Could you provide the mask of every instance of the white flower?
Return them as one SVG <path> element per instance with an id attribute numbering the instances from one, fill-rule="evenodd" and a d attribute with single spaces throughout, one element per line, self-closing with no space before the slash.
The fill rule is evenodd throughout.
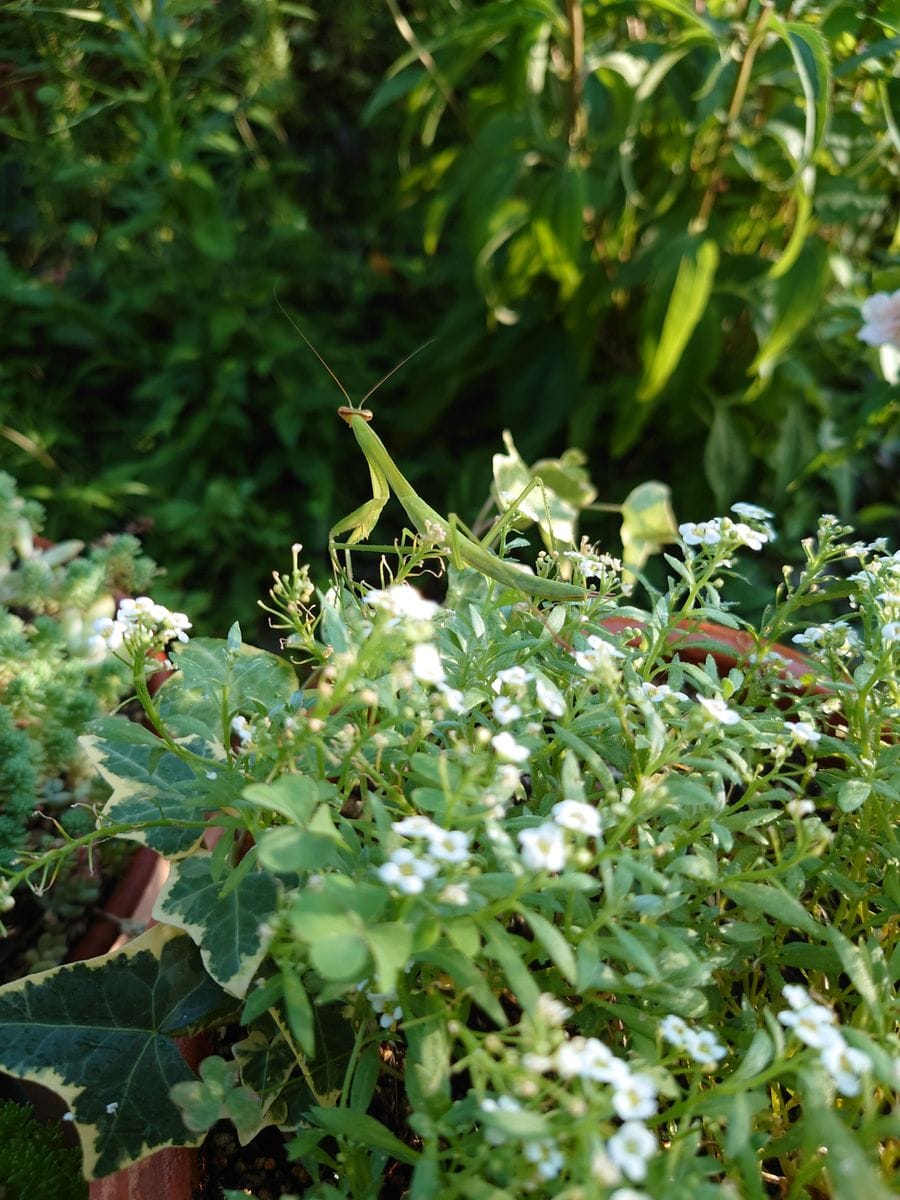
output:
<path id="1" fill-rule="evenodd" d="M 881 627 L 882 639 L 888 644 L 892 644 L 900 641 L 900 621 L 895 620 L 888 622 Z"/>
<path id="2" fill-rule="evenodd" d="M 573 1015 L 573 1010 L 549 993 L 541 993 L 538 997 L 535 1008 L 535 1016 L 546 1025 L 553 1028 L 562 1027 L 567 1019 Z"/>
<path id="3" fill-rule="evenodd" d="M 379 1026 L 384 1029 L 392 1028 L 397 1022 L 403 1019 L 403 1010 L 398 1001 L 397 992 L 381 993 L 367 991 L 366 996 L 373 1010 L 379 1017 Z"/>
<path id="4" fill-rule="evenodd" d="M 563 555 L 576 564 L 585 579 L 592 578 L 603 578 L 608 572 L 617 573 L 622 571 L 622 564 L 620 560 L 606 554 L 593 556 L 584 554 L 578 551 L 567 551 Z"/>
<path id="5" fill-rule="evenodd" d="M 651 1077 L 646 1074 L 628 1072 L 627 1076 L 616 1081 L 612 1097 L 612 1103 L 616 1113 L 623 1120 L 650 1118 L 657 1110 L 656 1087 Z"/>
<path id="6" fill-rule="evenodd" d="M 463 883 L 455 883 L 446 885 L 437 898 L 439 902 L 457 907 L 461 907 L 466 905 L 470 902 L 470 897 L 467 885 Z"/>
<path id="7" fill-rule="evenodd" d="M 643 682 L 640 686 L 640 691 L 643 697 L 654 704 L 661 704 L 667 700 L 688 701 L 688 696 L 680 691 L 674 691 L 669 685 L 663 684 L 658 685 L 651 682 Z"/>
<path id="8" fill-rule="evenodd" d="M 554 1064 L 554 1060 L 550 1055 L 527 1052 L 522 1056 L 521 1063 L 522 1068 L 531 1074 L 541 1075 L 545 1074 L 555 1069 Z"/>
<path id="9" fill-rule="evenodd" d="M 835 1017 L 831 1010 L 813 1001 L 801 1008 L 785 1010 L 777 1014 L 780 1022 L 791 1029 L 806 1044 L 814 1048 L 823 1048 L 834 1036 Z"/>
<path id="10" fill-rule="evenodd" d="M 481 1109 L 483 1113 L 505 1112 L 514 1113 L 522 1110 L 521 1104 L 511 1096 L 500 1096 L 495 1099 L 490 1097 L 484 1099 L 481 1103 Z M 487 1127 L 484 1132 L 485 1138 L 490 1145 L 497 1146 L 503 1145 L 507 1139 L 505 1134 L 498 1130 Z"/>
<path id="11" fill-rule="evenodd" d="M 418 643 L 413 647 L 411 659 L 411 669 L 414 677 L 421 682 L 437 684 L 445 681 L 445 673 L 437 647 L 430 643 Z"/>
<path id="12" fill-rule="evenodd" d="M 761 530 L 755 529 L 743 522 L 737 522 L 730 525 L 729 532 L 735 535 L 744 546 L 755 551 L 760 550 L 764 544 L 770 540 L 769 533 Z"/>
<path id="13" fill-rule="evenodd" d="M 107 1114 L 115 1115 L 120 1104 L 116 1101 L 112 1101 L 105 1106 L 105 1110 Z"/>
<path id="14" fill-rule="evenodd" d="M 810 996 L 806 989 L 798 985 L 787 984 L 782 987 L 782 993 L 785 999 L 793 1010 L 798 1011 L 810 1005 L 812 1001 Z"/>
<path id="15" fill-rule="evenodd" d="M 386 862 L 379 867 L 377 873 L 382 882 L 394 887 L 403 894 L 420 894 L 424 889 L 425 883 L 437 874 L 437 866 L 428 859 L 420 859 L 409 849 L 402 848 L 395 851 Z"/>
<path id="16" fill-rule="evenodd" d="M 246 718 L 241 715 L 236 715 L 231 722 L 231 733 L 238 738 L 242 746 L 252 739 L 252 731 Z"/>
<path id="17" fill-rule="evenodd" d="M 513 764 L 521 764 L 528 760 L 530 753 L 529 749 L 516 742 L 510 733 L 503 732 L 492 737 L 491 742 L 495 752 L 502 762 Z"/>
<path id="18" fill-rule="evenodd" d="M 688 1029 L 685 1041 L 685 1047 L 689 1055 L 702 1066 L 715 1067 L 720 1060 L 726 1057 L 728 1052 L 726 1047 L 720 1043 L 712 1031 L 704 1030 L 694 1030 Z"/>
<path id="19" fill-rule="evenodd" d="M 621 659 L 625 657 L 623 652 L 597 635 L 589 635 L 587 639 L 588 649 L 575 652 L 574 659 L 577 665 L 586 672 L 591 673 L 598 671 L 608 670 L 612 665 L 614 659 Z"/>
<path id="20" fill-rule="evenodd" d="M 688 1038 L 692 1031 L 685 1021 L 680 1017 L 674 1014 L 670 1014 L 661 1021 L 658 1028 L 661 1037 L 679 1048 L 686 1047 Z"/>
<path id="21" fill-rule="evenodd" d="M 816 744 L 821 738 L 821 734 L 811 722 L 801 721 L 792 722 L 788 721 L 783 724 L 786 730 L 796 742 L 803 744 Z"/>
<path id="22" fill-rule="evenodd" d="M 439 692 L 442 697 L 448 709 L 452 712 L 458 714 L 464 712 L 466 707 L 464 693 L 458 689 L 445 685 L 439 685 Z"/>
<path id="23" fill-rule="evenodd" d="M 535 682 L 535 690 L 537 702 L 541 709 L 550 716 L 559 717 L 564 716 L 566 709 L 565 701 L 562 694 L 556 687 L 540 676 L 537 676 Z"/>
<path id="24" fill-rule="evenodd" d="M 555 823 L 563 828 L 592 837 L 600 837 L 602 826 L 600 816 L 596 808 L 588 804 L 573 800 L 563 800 L 554 805 L 551 810 L 551 815 Z"/>
<path id="25" fill-rule="evenodd" d="M 658 1148 L 656 1138 L 644 1125 L 637 1121 L 627 1121 L 620 1128 L 607 1142 L 608 1155 L 630 1181 L 637 1182 L 641 1181 L 646 1177 L 648 1160 L 655 1154 Z"/>
<path id="26" fill-rule="evenodd" d="M 405 583 L 391 585 L 386 589 L 372 589 L 364 597 L 365 603 L 390 614 L 395 619 L 408 619 L 414 621 L 429 621 L 439 612 L 440 606 L 435 602 L 425 599 L 416 589 Z"/>
<path id="27" fill-rule="evenodd" d="M 789 801 L 785 804 L 785 810 L 792 819 L 799 820 L 804 816 L 808 816 L 814 813 L 816 808 L 815 803 L 812 799 L 806 798 L 796 798 Z"/>
<path id="28" fill-rule="evenodd" d="M 741 718 L 739 713 L 728 707 L 721 698 L 709 698 L 700 696 L 697 701 L 703 708 L 708 718 L 718 723 L 728 726 L 732 726 L 740 722 Z"/>
<path id="29" fill-rule="evenodd" d="M 435 859 L 446 862 L 459 863 L 466 861 L 469 857 L 470 835 L 462 831 L 454 830 L 448 831 L 435 827 L 428 839 L 428 853 Z"/>
<path id="30" fill-rule="evenodd" d="M 492 682 L 492 689 L 498 694 L 504 686 L 515 692 L 521 692 L 534 677 L 532 673 L 519 666 L 514 666 L 503 670 L 499 671 Z"/>
<path id="31" fill-rule="evenodd" d="M 710 521 L 693 523 L 685 523 L 678 526 L 678 532 L 683 542 L 687 545 L 717 545 L 721 540 L 720 526 L 718 520 L 714 519 Z"/>
<path id="32" fill-rule="evenodd" d="M 862 305 L 861 313 L 865 323 L 856 336 L 869 345 L 876 347 L 887 344 L 900 350 L 900 289 L 892 293 L 880 292 L 868 297 Z"/>
<path id="33" fill-rule="evenodd" d="M 558 873 L 564 869 L 566 862 L 566 847 L 563 832 L 556 824 L 547 822 L 537 827 L 520 831 L 517 836 L 521 847 L 521 857 L 526 866 L 533 870 L 545 870 L 552 873 Z"/>
<path id="34" fill-rule="evenodd" d="M 618 1189 L 610 1195 L 609 1200 L 650 1200 L 650 1197 L 645 1193 L 628 1187 Z"/>
<path id="35" fill-rule="evenodd" d="M 625 1080 L 629 1074 L 627 1065 L 617 1058 L 609 1048 L 597 1038 L 587 1038 L 577 1035 L 560 1044 L 555 1053 L 555 1070 L 562 1079 L 581 1078 L 603 1083 L 612 1083 Z"/>
<path id="36" fill-rule="evenodd" d="M 739 502 L 732 504 L 730 510 L 740 516 L 750 520 L 765 521 L 774 518 L 774 513 L 760 506 L 744 502 Z"/>
<path id="37" fill-rule="evenodd" d="M 850 1097 L 858 1095 L 861 1089 L 860 1077 L 871 1068 L 871 1061 L 865 1053 L 849 1046 L 839 1034 L 835 1034 L 821 1049 L 821 1061 L 832 1078 L 838 1091 L 843 1095 Z"/>
<path id="38" fill-rule="evenodd" d="M 405 837 L 413 837 L 430 838 L 443 831 L 431 819 L 423 815 L 415 814 L 393 823 L 393 830 Z"/>
<path id="39" fill-rule="evenodd" d="M 501 725 L 505 725 L 517 720 L 522 716 L 522 710 L 520 706 L 507 697 L 499 694 L 494 701 L 492 708 L 494 717 Z"/>
<path id="40" fill-rule="evenodd" d="M 549 1180 L 557 1177 L 562 1169 L 565 1160 L 562 1154 L 553 1142 L 548 1139 L 537 1141 L 526 1141 L 523 1147 L 523 1155 L 526 1160 L 536 1166 L 539 1178 Z"/>

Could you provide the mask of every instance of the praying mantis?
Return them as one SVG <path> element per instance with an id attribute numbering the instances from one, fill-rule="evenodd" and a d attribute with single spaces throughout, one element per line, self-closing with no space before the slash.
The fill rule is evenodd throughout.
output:
<path id="1" fill-rule="evenodd" d="M 368 538 L 393 491 L 419 535 L 447 552 L 455 568 L 470 567 L 504 586 L 517 589 L 534 598 L 555 601 L 584 601 L 593 595 L 589 590 L 566 582 L 543 578 L 516 564 L 504 560 L 491 550 L 488 543 L 502 528 L 502 522 L 494 526 L 483 542 L 462 533 L 454 516 L 444 517 L 422 498 L 402 473 L 378 435 L 371 427 L 372 411 L 364 407 L 369 396 L 425 346 L 420 347 L 396 366 L 365 395 L 358 405 L 354 405 L 344 386 L 318 351 L 282 307 L 282 311 L 337 385 L 348 404 L 337 409 L 339 416 L 349 425 L 368 464 L 373 496 L 332 527 L 329 536 L 333 547 L 339 534 L 347 534 L 345 540 L 337 545 L 351 546 Z M 509 511 L 510 515 L 532 488 L 541 484 L 534 478 Z"/>

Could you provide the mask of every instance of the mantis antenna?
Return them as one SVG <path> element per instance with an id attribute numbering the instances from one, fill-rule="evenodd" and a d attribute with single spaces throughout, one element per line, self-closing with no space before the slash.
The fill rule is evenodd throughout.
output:
<path id="1" fill-rule="evenodd" d="M 435 338 L 428 339 L 404 358 L 392 368 L 363 396 L 358 405 L 354 405 L 352 399 L 339 378 L 322 355 L 287 311 L 278 296 L 276 287 L 273 291 L 273 297 L 282 313 L 307 346 L 313 353 L 330 376 L 346 400 L 348 405 L 339 407 L 338 413 L 348 424 L 352 415 L 360 416 L 364 421 L 371 421 L 374 413 L 364 407 L 365 403 L 377 390 L 414 357 L 427 347 L 435 342 Z"/>

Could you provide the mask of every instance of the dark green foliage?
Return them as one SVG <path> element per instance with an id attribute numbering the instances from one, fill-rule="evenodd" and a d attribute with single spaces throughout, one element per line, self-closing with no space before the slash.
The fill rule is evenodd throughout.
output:
<path id="1" fill-rule="evenodd" d="M 0 298 L 7 349 L 0 370 L 0 450 L 31 494 L 56 501 L 49 534 L 76 527 L 87 537 L 132 518 L 168 573 L 158 598 L 188 610 L 201 632 L 220 632 L 251 607 L 295 540 L 321 565 L 329 526 L 363 498 L 368 480 L 336 415 L 337 391 L 276 308 L 274 288 L 356 397 L 430 335 L 438 339 L 377 397 L 385 441 L 431 502 L 471 517 L 480 507 L 487 460 L 508 426 L 528 460 L 581 445 L 605 500 L 617 502 L 646 477 L 671 482 L 678 515 L 700 518 L 742 496 L 770 505 L 789 536 L 809 527 L 824 506 L 876 527 L 896 516 L 897 390 L 878 378 L 877 355 L 856 340 L 863 296 L 900 285 L 895 219 L 897 199 L 895 40 L 882 7 L 810 6 L 795 14 L 720 0 L 698 14 L 691 6 L 502 1 L 403 5 L 418 41 L 410 50 L 380 0 L 317 6 L 166 0 L 148 18 L 108 0 L 57 12 L 20 0 L 0 14 L 7 75 L 0 97 L 0 187 L 8 228 L 0 243 Z M 569 26 L 581 14 L 583 46 Z"/>
<path id="2" fill-rule="evenodd" d="M 37 778 L 32 743 L 24 731 L 16 727 L 10 711 L 0 706 L 0 866 L 8 866 L 23 837 L 25 825 L 33 810 Z"/>
<path id="3" fill-rule="evenodd" d="M 63 1146 L 60 1132 L 56 1127 L 40 1123 L 33 1118 L 28 1109 L 11 1101 L 0 1101 L 0 1200 L 87 1200 L 88 1186 L 80 1172 L 79 1150 Z"/>

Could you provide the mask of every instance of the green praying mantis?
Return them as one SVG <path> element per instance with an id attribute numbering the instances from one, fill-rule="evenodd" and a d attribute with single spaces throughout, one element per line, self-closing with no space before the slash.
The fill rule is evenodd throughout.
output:
<path id="1" fill-rule="evenodd" d="M 517 589 L 534 598 L 555 601 L 583 601 L 594 595 L 588 589 L 538 576 L 521 566 L 504 560 L 489 548 L 489 544 L 515 516 L 516 507 L 534 487 L 540 487 L 540 480 L 533 479 L 500 521 L 495 524 L 483 542 L 463 533 L 455 516 L 444 517 L 422 498 L 403 474 L 371 425 L 373 413 L 364 406 L 369 397 L 401 367 L 430 343 L 426 343 L 404 359 L 385 376 L 355 405 L 341 382 L 323 357 L 282 307 L 282 311 L 337 385 L 347 402 L 337 413 L 350 427 L 369 467 L 373 496 L 332 527 L 329 536 L 333 549 L 337 536 L 348 535 L 337 546 L 350 546 L 368 539 L 393 491 L 419 536 L 427 539 L 447 554 L 455 568 L 470 567 L 504 586 Z"/>

